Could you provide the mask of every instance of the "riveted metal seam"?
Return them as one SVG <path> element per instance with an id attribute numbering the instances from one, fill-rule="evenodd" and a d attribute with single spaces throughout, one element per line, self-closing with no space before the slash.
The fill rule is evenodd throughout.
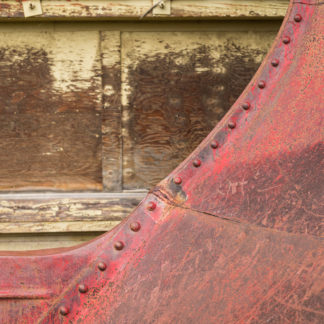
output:
<path id="1" fill-rule="evenodd" d="M 180 205 L 169 199 L 167 194 L 163 193 L 160 189 L 155 191 L 151 193 L 157 197 L 157 198 L 170 206 L 184 210 L 190 211 L 214 217 L 220 220 L 237 224 L 242 224 L 267 231 L 274 232 L 286 233 L 288 235 L 292 235 L 300 237 L 300 235 L 302 235 L 308 237 L 312 237 L 318 240 L 322 241 L 324 237 L 315 236 L 317 235 L 298 233 L 290 232 L 262 226 L 241 221 L 237 219 L 234 219 L 222 216 L 218 214 L 206 212 L 182 205 Z"/>

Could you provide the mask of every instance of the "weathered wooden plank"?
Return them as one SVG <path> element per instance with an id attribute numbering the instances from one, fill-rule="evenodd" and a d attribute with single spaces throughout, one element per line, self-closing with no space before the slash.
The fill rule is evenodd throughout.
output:
<path id="1" fill-rule="evenodd" d="M 235 0 L 204 0 L 200 1 L 190 0 L 177 0 L 172 2 L 172 8 L 170 16 L 163 15 L 159 16 L 154 16 L 153 19 L 181 18 L 188 17 L 216 19 L 231 18 L 239 19 L 254 18 L 283 18 L 288 6 L 288 0 L 251 0 L 247 1 Z M 118 19 L 137 19 L 145 13 L 152 5 L 152 0 L 117 0 L 113 1 L 97 0 L 71 1 L 59 0 L 57 1 L 47 0 L 42 1 L 43 14 L 36 19 L 56 19 L 61 18 L 74 19 L 95 18 Z M 4 19 L 13 18 L 24 18 L 21 2 L 12 0 L 0 0 L 0 18 Z M 145 18 L 148 19 L 152 18 L 152 12 Z M 35 19 L 33 17 L 28 19 Z"/>
<path id="2" fill-rule="evenodd" d="M 89 198 L 73 196 L 72 197 L 66 196 L 46 195 L 41 198 L 36 194 L 32 195 L 11 196 L 1 195 L 0 206 L 0 233 L 20 233 L 53 232 L 77 232 L 100 231 L 105 231 L 110 229 L 116 225 L 134 209 L 145 195 L 144 191 L 143 193 L 133 194 L 122 193 L 114 195 L 109 195 L 95 196 L 88 194 Z"/>
<path id="3" fill-rule="evenodd" d="M 62 190 L 101 190 L 101 168 L 98 149 L 100 145 L 98 131 L 100 127 L 100 120 L 90 113 L 74 114 L 62 113 L 56 114 L 34 114 L 0 115 L 0 190 L 25 190 L 46 189 L 51 190 L 55 189 Z"/>
<path id="4" fill-rule="evenodd" d="M 120 31 L 102 31 L 100 35 L 102 63 L 102 79 L 103 95 L 102 140 L 102 163 L 103 183 L 105 191 L 122 191 L 122 168 L 121 128 L 121 77 L 120 54 L 121 50 L 120 45 Z"/>
<path id="5" fill-rule="evenodd" d="M 124 189 L 149 188 L 163 178 L 189 154 L 211 130 L 231 106 L 252 77 L 272 42 L 276 32 L 232 32 L 158 32 L 154 33 L 136 32 L 122 33 L 122 65 L 123 135 L 123 181 Z"/>
<path id="6" fill-rule="evenodd" d="M 107 231 L 111 229 L 120 223 L 120 220 L 116 221 L 95 221 L 73 222 L 68 222 L 64 221 L 56 222 L 45 222 L 23 223 L 1 223 L 1 233 L 35 233 L 39 232 L 46 233 L 52 233 L 75 232 L 81 232 L 96 231 L 100 232 L 103 231 Z"/>
<path id="7" fill-rule="evenodd" d="M 78 245 L 86 242 L 96 237 L 102 233 L 100 232 L 94 232 L 90 233 L 83 233 L 49 234 L 50 233 L 42 234 L 39 233 L 35 234 L 0 234 L 0 250 L 10 251 L 33 250 L 51 248 L 68 247 Z"/>
<path id="8" fill-rule="evenodd" d="M 269 18 L 282 18 L 285 14 L 288 7 L 289 0 L 277 0 L 273 1 L 261 0 L 250 0 L 246 1 L 238 0 L 204 0 L 200 1 L 190 0 L 177 0 L 172 2 L 172 16 L 178 17 L 213 18 L 234 18 L 238 19 Z"/>
<path id="9" fill-rule="evenodd" d="M 23 190 L 48 189 L 71 190 L 98 190 L 102 189 L 101 158 L 101 112 L 102 108 L 101 73 L 98 32 L 28 32 L 15 31 L 0 33 L 0 102 L 0 190 Z"/>

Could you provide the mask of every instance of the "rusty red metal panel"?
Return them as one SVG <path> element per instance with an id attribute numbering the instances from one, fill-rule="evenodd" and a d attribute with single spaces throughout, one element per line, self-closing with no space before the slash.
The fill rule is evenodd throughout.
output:
<path id="1" fill-rule="evenodd" d="M 126 220 L 111 231 L 91 242 L 77 248 L 19 253 L 5 252 L 0 255 L 0 323 L 324 323 L 323 170 L 323 120 L 324 6 L 321 1 L 291 1 L 286 18 L 272 49 L 252 81 L 222 121 L 190 156 L 173 172 L 152 191 Z"/>

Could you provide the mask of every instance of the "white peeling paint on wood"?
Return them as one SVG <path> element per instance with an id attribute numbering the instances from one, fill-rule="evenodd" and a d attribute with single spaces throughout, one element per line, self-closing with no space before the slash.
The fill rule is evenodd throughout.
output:
<path id="1" fill-rule="evenodd" d="M 171 3 L 171 15 L 165 15 L 162 9 L 158 10 L 159 15 L 153 15 L 152 11 L 145 19 L 158 19 L 171 17 L 176 18 L 190 17 L 209 18 L 258 18 L 262 17 L 273 18 L 282 18 L 285 14 L 289 0 L 249 0 L 245 1 L 239 0 L 202 0 L 198 1 L 192 0 L 173 0 Z M 42 0 L 43 15 L 37 17 L 38 19 L 75 18 L 80 19 L 97 17 L 101 17 L 119 19 L 139 19 L 146 11 L 152 7 L 152 0 L 120 0 L 110 1 L 102 0 L 62 1 Z M 24 15 L 21 3 L 13 0 L 0 0 L 5 5 L 0 12 L 0 18 L 7 18 L 11 17 L 20 18 L 24 18 Z"/>
<path id="2" fill-rule="evenodd" d="M 68 233 L 75 232 L 96 232 L 109 231 L 115 226 L 119 224 L 121 220 L 116 221 L 91 221 L 69 222 L 65 221 L 55 222 L 47 222 L 25 223 L 1 223 L 1 234 L 16 233 L 35 233 L 39 232 L 46 233 L 60 233 L 64 232 Z"/>
<path id="3" fill-rule="evenodd" d="M 206 47 L 210 57 L 214 60 L 215 64 L 211 64 L 208 69 L 218 73 L 227 73 L 224 69 L 224 65 L 220 65 L 218 61 L 221 55 L 226 54 L 226 44 L 235 44 L 235 46 L 241 46 L 252 50 L 257 49 L 263 52 L 268 50 L 272 43 L 275 32 L 243 32 L 238 31 L 234 32 L 138 32 L 122 32 L 122 105 L 126 107 L 129 103 L 129 96 L 132 90 L 132 86 L 128 83 L 130 70 L 134 70 L 139 63 L 143 60 L 152 61 L 158 60 L 159 56 L 162 57 L 172 55 L 175 57 L 175 62 L 179 65 L 185 65 L 189 63 L 193 52 L 202 46 Z M 199 63 L 199 56 L 196 60 L 195 71 L 199 73 L 206 71 L 206 67 L 201 67 Z M 257 63 L 261 63 L 263 56 L 261 54 L 253 58 Z M 123 111 L 123 121 L 127 122 L 129 118 L 127 111 Z"/>
<path id="4" fill-rule="evenodd" d="M 70 33 L 58 32 L 53 35 L 53 42 L 50 46 L 49 52 L 50 56 L 53 60 L 52 71 L 55 81 L 54 85 L 59 91 L 74 90 L 77 88 L 87 90 L 97 79 L 99 83 L 100 78 L 99 41 L 99 36 L 97 32 L 74 32 Z"/>
<path id="5" fill-rule="evenodd" d="M 53 89 L 58 92 L 62 92 L 77 90 L 86 90 L 96 83 L 100 86 L 101 80 L 100 75 L 99 38 L 99 33 L 95 31 L 69 32 L 36 32 L 38 31 L 28 32 L 15 31 L 11 32 L 0 32 L 0 48 L 7 48 L 10 52 L 10 59 L 12 63 L 17 64 L 21 61 L 29 59 L 30 49 L 39 50 L 46 50 L 52 77 L 54 78 Z M 8 64 L 8 62 L 2 61 L 0 64 Z M 98 93 L 98 101 L 101 97 Z"/>

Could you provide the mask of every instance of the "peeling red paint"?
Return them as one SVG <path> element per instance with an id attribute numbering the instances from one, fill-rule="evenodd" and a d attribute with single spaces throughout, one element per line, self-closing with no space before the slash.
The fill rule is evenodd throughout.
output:
<path id="1" fill-rule="evenodd" d="M 3 323 L 324 323 L 324 284 L 323 205 L 323 176 L 321 168 L 323 161 L 323 88 L 324 6 L 291 2 L 287 17 L 271 51 L 254 78 L 230 111 L 198 148 L 168 177 L 157 186 L 127 219 L 113 230 L 91 242 L 76 248 L 19 253 L 3 252 L 0 257 L 0 280 L 3 297 L 0 304 L 0 316 Z M 285 45 L 281 42 L 284 34 L 290 36 L 291 42 Z M 228 121 L 236 121 L 236 129 L 227 129 Z M 258 80 L 265 80 L 267 86 L 260 91 Z M 270 63 L 275 58 L 280 60 L 280 65 L 274 68 Z M 241 108 L 243 102 L 251 103 L 248 111 Z M 192 161 L 199 158 L 200 168 L 193 167 Z M 298 13 L 303 17 L 299 23 L 293 19 Z M 174 183 L 175 177 L 182 180 Z"/>

